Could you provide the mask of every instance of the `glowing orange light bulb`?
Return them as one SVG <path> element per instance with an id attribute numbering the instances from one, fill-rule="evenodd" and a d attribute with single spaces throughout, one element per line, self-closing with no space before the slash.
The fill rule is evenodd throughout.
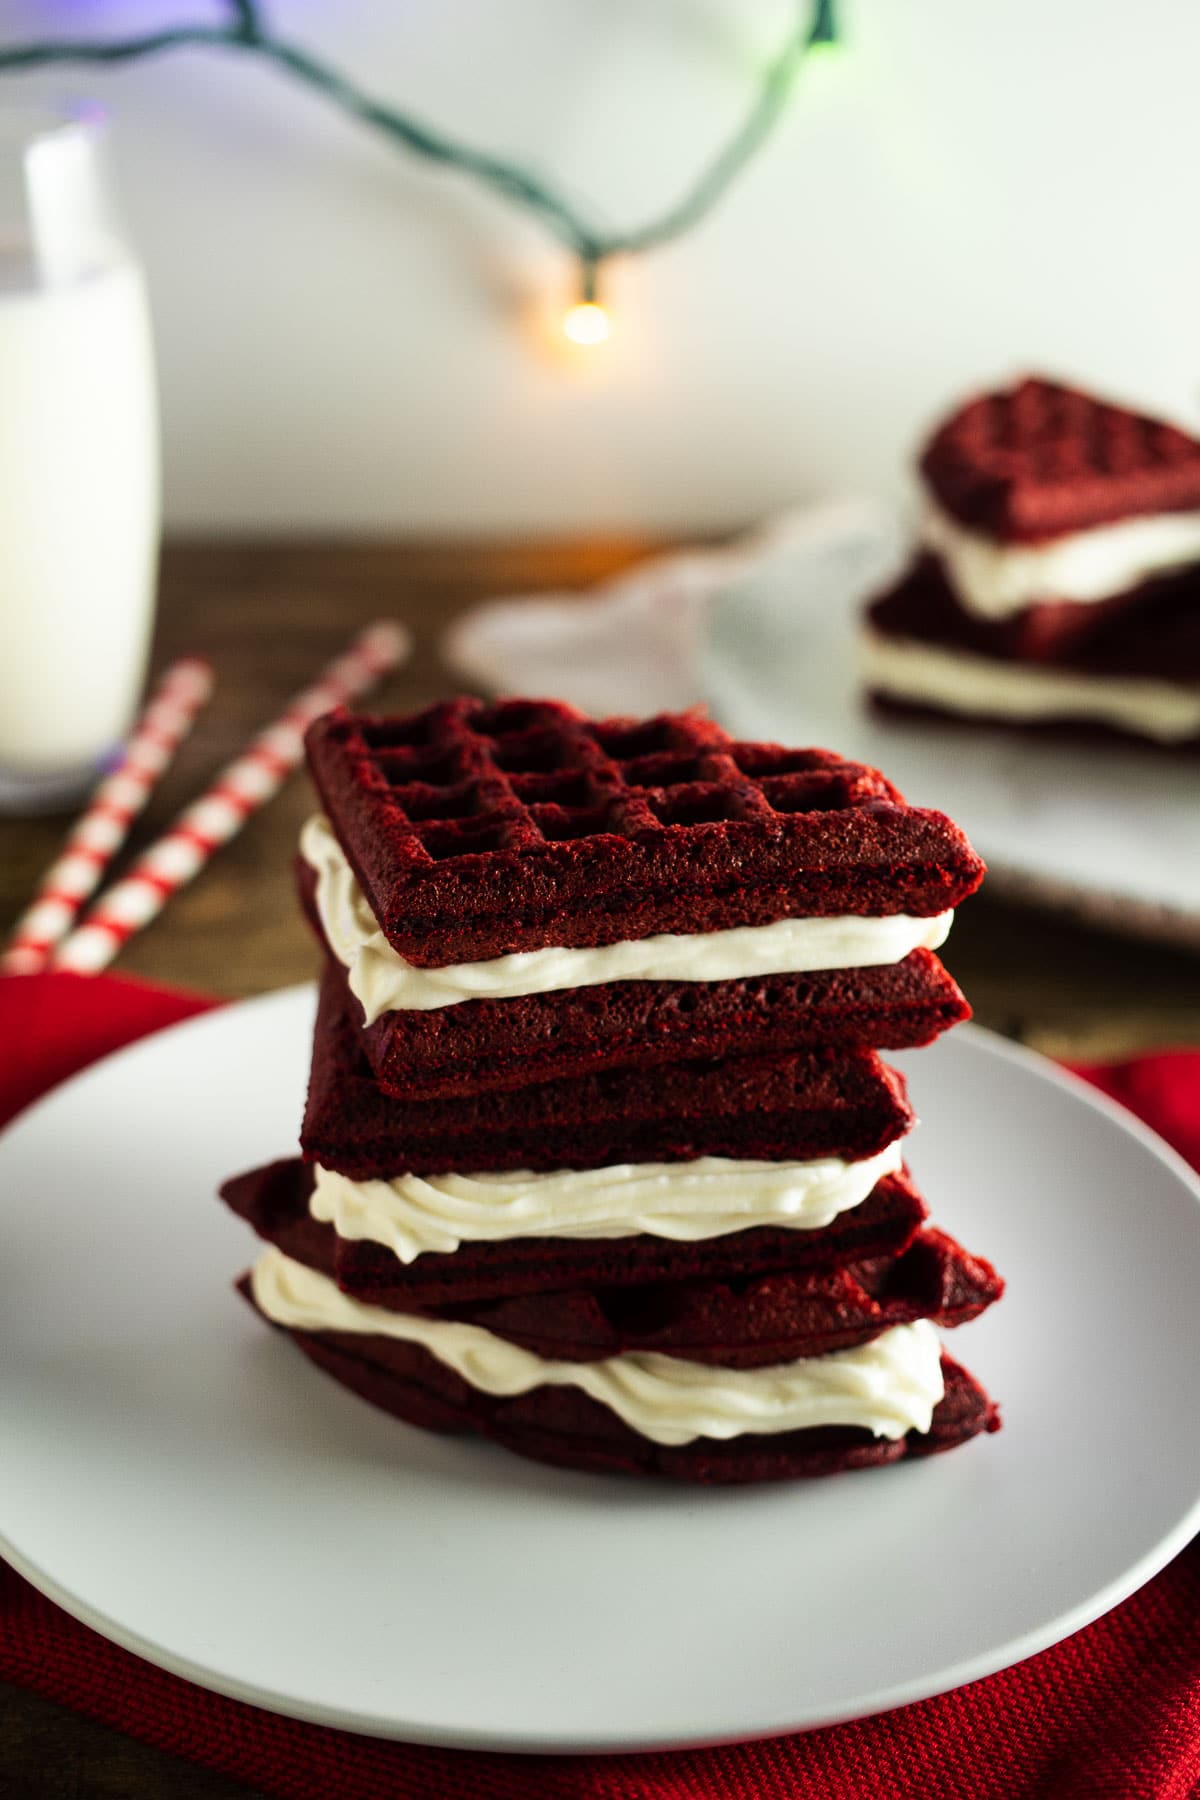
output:
<path id="1" fill-rule="evenodd" d="M 573 343 L 585 346 L 593 346 L 604 342 L 610 337 L 610 320 L 606 309 L 595 300 L 583 300 L 571 306 L 564 315 L 562 326 L 564 335 Z"/>

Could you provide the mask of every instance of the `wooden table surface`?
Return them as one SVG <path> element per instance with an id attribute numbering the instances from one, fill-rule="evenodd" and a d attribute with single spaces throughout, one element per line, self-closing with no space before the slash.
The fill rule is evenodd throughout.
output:
<path id="1" fill-rule="evenodd" d="M 438 657 L 439 636 L 455 615 L 480 598 L 502 592 L 585 585 L 654 550 L 646 541 L 609 539 L 595 542 L 172 544 L 165 553 L 155 666 L 186 650 L 205 653 L 217 666 L 218 690 L 133 839 L 131 851 L 146 843 L 360 626 L 379 616 L 399 616 L 415 634 L 416 654 L 371 700 L 380 709 L 408 710 L 458 686 Z M 1070 920 L 991 897 L 985 891 L 961 910 L 944 956 L 984 1024 L 1059 1057 L 1112 1057 L 1166 1044 L 1200 1044 L 1200 956 L 1084 928 Z M 233 998 L 306 979 L 315 967 L 312 945 L 293 903 L 289 866 L 299 826 L 312 804 L 306 781 L 298 776 L 121 955 L 118 970 Z M 78 1800 L 82 1796 L 164 1796 L 209 1800 L 246 1791 L 22 1693 L 0 1687 L 0 1792 L 32 1800 Z M 65 821 L 0 821 L 0 934 L 14 921 L 59 844 Z"/>

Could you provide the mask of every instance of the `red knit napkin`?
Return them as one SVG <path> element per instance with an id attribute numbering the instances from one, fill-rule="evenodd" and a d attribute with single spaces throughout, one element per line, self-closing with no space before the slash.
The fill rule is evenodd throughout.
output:
<path id="1" fill-rule="evenodd" d="M 1077 1635 L 1013 1668 L 947 1695 L 860 1722 L 751 1745 L 637 1756 L 537 1758 L 443 1751 L 370 1739 L 292 1721 L 211 1694 L 142 1661 L 79 1624 L 0 1564 L 0 1676 L 271 1795 L 303 1800 L 330 1793 L 344 1800 L 761 1800 L 1147 1800 L 1193 1800 L 1200 1791 L 1200 1539 L 1130 1599 Z M 201 999 L 116 978 L 65 975 L 0 979 L 0 1120 L 95 1055 L 205 1008 Z M 1200 1053 L 1178 1052 L 1080 1072 L 1135 1110 L 1200 1168 Z"/>

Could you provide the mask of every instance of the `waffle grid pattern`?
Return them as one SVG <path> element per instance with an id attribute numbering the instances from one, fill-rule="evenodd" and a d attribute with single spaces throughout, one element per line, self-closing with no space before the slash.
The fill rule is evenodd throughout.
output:
<path id="1" fill-rule="evenodd" d="M 592 721 L 558 701 L 457 699 L 399 720 L 332 712 L 310 729 L 306 745 L 314 782 L 338 840 L 379 926 L 395 951 L 418 966 L 445 966 L 551 945 L 582 946 L 767 923 L 789 916 L 897 913 L 933 918 L 977 888 L 984 868 L 957 827 L 939 813 L 909 806 L 879 771 L 824 750 L 736 742 L 698 711 L 643 720 Z"/>
<path id="2" fill-rule="evenodd" d="M 346 717 L 329 728 L 328 737 L 355 766 L 360 782 L 386 809 L 392 844 L 414 868 L 466 855 L 503 851 L 534 855 L 548 845 L 611 835 L 633 838 L 705 825 L 766 819 L 783 814 L 840 810 L 874 801 L 897 802 L 896 789 L 874 770 L 826 751 L 734 742 L 721 728 L 697 714 L 664 716 L 639 723 L 590 721 L 553 702 L 511 701 L 492 705 L 463 700 L 440 704 L 402 721 Z"/>
<path id="3" fill-rule="evenodd" d="M 1056 535 L 1137 514 L 1200 507 L 1200 442 L 1170 424 L 1094 398 L 1075 389 L 1044 380 L 1029 378 L 1010 390 L 974 398 L 937 430 L 921 458 L 921 470 L 938 499 L 964 522 L 1013 539 Z"/>

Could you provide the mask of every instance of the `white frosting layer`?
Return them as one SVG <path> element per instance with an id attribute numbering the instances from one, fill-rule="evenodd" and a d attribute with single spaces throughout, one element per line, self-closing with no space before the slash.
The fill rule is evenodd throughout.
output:
<path id="1" fill-rule="evenodd" d="M 662 1445 L 683 1445 L 699 1437 L 728 1440 L 744 1433 L 777 1433 L 823 1425 L 859 1426 L 893 1441 L 911 1430 L 926 1432 L 943 1389 L 938 1338 L 928 1321 L 894 1328 L 854 1349 L 756 1369 L 732 1371 L 651 1352 L 634 1352 L 591 1363 L 547 1361 L 477 1326 L 392 1312 L 348 1298 L 332 1281 L 268 1247 L 252 1271 L 252 1288 L 257 1304 L 268 1318 L 291 1329 L 379 1335 L 422 1346 L 476 1389 L 496 1396 L 514 1396 L 544 1385 L 575 1386 L 609 1408 L 640 1435 Z"/>
<path id="2" fill-rule="evenodd" d="M 863 634 L 861 664 L 867 687 L 890 698 L 965 716 L 982 716 L 1019 722 L 1076 721 L 1110 725 L 1168 745 L 1200 735 L 1200 688 L 1148 678 L 1097 676 L 1031 663 L 1005 663 L 964 652 L 869 631 Z"/>
<path id="3" fill-rule="evenodd" d="M 998 542 L 968 529 L 933 505 L 923 521 L 922 540 L 941 557 L 963 609 L 990 620 L 1003 620 L 1033 605 L 1050 599 L 1092 604 L 1128 590 L 1153 576 L 1200 558 L 1200 513 L 1171 513 L 1130 519 L 1031 545 Z"/>
<path id="4" fill-rule="evenodd" d="M 319 816 L 307 821 L 300 838 L 301 853 L 317 874 L 317 908 L 330 948 L 347 969 L 350 988 L 363 1006 L 368 1024 L 389 1010 L 431 1010 L 478 998 L 495 999 L 630 980 L 712 981 L 896 963 L 918 947 L 937 949 L 949 933 L 952 911 L 930 918 L 845 916 L 787 919 L 767 925 L 693 934 L 662 934 L 639 940 L 592 948 L 550 947 L 477 962 L 425 969 L 410 964 L 386 941 L 327 820 Z"/>
<path id="5" fill-rule="evenodd" d="M 801 1230 L 820 1229 L 841 1213 L 863 1203 L 881 1177 L 902 1167 L 902 1144 L 899 1139 L 874 1156 L 851 1163 L 830 1157 L 796 1164 L 706 1157 L 678 1164 L 647 1163 L 541 1173 L 450 1174 L 356 1181 L 318 1165 L 308 1209 L 316 1220 L 334 1225 L 340 1238 L 380 1242 L 407 1265 L 426 1252 L 452 1253 L 464 1242 L 533 1237 L 618 1238 L 641 1233 L 681 1241 L 696 1241 L 763 1226 Z"/>

